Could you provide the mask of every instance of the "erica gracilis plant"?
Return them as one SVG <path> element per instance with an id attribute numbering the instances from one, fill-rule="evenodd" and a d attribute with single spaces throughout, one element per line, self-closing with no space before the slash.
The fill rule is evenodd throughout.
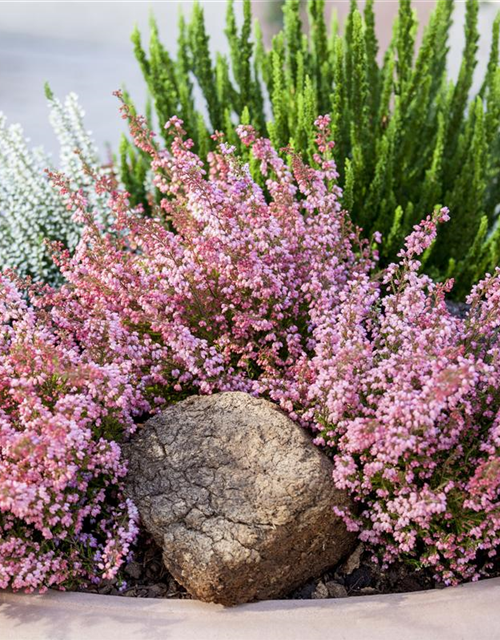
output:
<path id="1" fill-rule="evenodd" d="M 212 56 L 201 6 L 195 4 L 190 22 L 180 19 L 177 55 L 173 55 L 161 42 L 157 25 L 153 22 L 148 56 L 137 30 L 133 34 L 134 48 L 160 123 L 177 114 L 182 117 L 186 129 L 204 163 L 214 143 L 209 134 L 222 129 L 231 143 L 242 149 L 235 129 L 238 123 L 250 124 L 269 137 L 277 150 L 292 144 L 296 151 L 311 159 L 315 149 L 313 124 L 318 113 L 331 113 L 339 185 L 343 187 L 343 203 L 367 236 L 378 230 L 384 235 L 380 251 L 383 264 L 389 263 L 424 211 L 430 211 L 439 203 L 446 203 L 452 214 L 451 222 L 441 230 L 435 244 L 425 256 L 425 270 L 440 279 L 452 276 L 457 280 L 452 295 L 465 296 L 472 283 L 498 264 L 500 253 L 500 232 L 497 222 L 499 183 L 500 72 L 498 66 L 499 19 L 495 19 L 489 63 L 478 95 L 471 95 L 479 35 L 477 23 L 479 0 L 467 0 L 464 33 L 465 45 L 457 81 L 447 78 L 448 41 L 454 1 L 438 0 L 417 52 L 415 48 L 417 24 L 410 0 L 401 0 L 388 50 L 379 53 L 373 0 L 366 1 L 362 13 L 354 0 L 342 34 L 335 19 L 326 27 L 324 0 L 307 1 L 308 26 L 303 25 L 300 0 L 285 0 L 283 27 L 266 50 L 258 23 L 253 28 L 250 1 L 243 2 L 243 23 L 239 28 L 232 2 L 228 2 L 226 34 L 230 53 Z M 124 139 L 122 143 L 122 180 L 136 201 L 146 201 L 148 157 L 140 154 Z M 204 97 L 204 104 L 195 100 L 197 84 Z"/>
<path id="2" fill-rule="evenodd" d="M 497 425 L 500 408 L 498 390 L 498 323 L 500 276 L 498 271 L 479 284 L 467 298 L 471 308 L 466 320 L 451 316 L 445 303 L 453 282 L 435 284 L 427 275 L 419 275 L 420 261 L 436 239 L 438 223 L 449 221 L 448 209 L 438 209 L 412 230 L 395 262 L 380 274 L 375 267 L 377 257 L 341 209 L 326 116 L 318 119 L 317 150 L 311 167 L 292 154 L 288 166 L 266 139 L 258 139 L 252 126 L 239 126 L 237 133 L 250 150 L 250 162 L 264 174 L 264 188 L 254 181 L 247 164 L 239 162 L 234 149 L 219 139 L 217 152 L 210 154 L 208 174 L 176 117 L 167 124 L 173 143 L 162 151 L 143 120 L 124 107 L 124 115 L 131 120 L 133 137 L 142 151 L 151 157 L 155 185 L 162 194 L 161 214 L 149 222 L 134 212 L 124 194 L 113 195 L 117 234 L 101 237 L 89 223 L 79 253 L 72 259 L 62 256 L 63 270 L 71 286 L 71 314 L 74 331 L 88 330 L 97 309 L 100 327 L 119 323 L 121 339 L 142 354 L 141 363 L 147 363 L 148 388 L 169 401 L 191 393 L 241 390 L 271 398 L 303 425 L 319 432 L 315 441 L 333 455 L 335 484 L 351 491 L 361 506 L 356 514 L 343 513 L 349 527 L 356 528 L 385 564 L 397 558 L 432 569 L 437 578 L 452 583 L 489 573 L 498 546 L 500 474 Z M 100 353 L 116 354 L 116 339 L 109 348 L 105 330 L 97 341 Z"/>

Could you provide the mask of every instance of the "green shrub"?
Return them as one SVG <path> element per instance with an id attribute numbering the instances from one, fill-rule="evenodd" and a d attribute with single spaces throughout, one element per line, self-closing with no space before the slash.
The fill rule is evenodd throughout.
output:
<path id="1" fill-rule="evenodd" d="M 240 122 L 249 123 L 270 137 L 277 148 L 291 144 L 310 160 L 314 145 L 314 120 L 320 112 L 332 114 L 335 151 L 345 205 L 367 234 L 379 229 L 385 237 L 381 257 L 383 264 L 391 260 L 401 240 L 417 222 L 439 202 L 451 209 L 452 222 L 442 231 L 432 252 L 425 256 L 425 270 L 437 277 L 455 276 L 459 295 L 500 259 L 500 235 L 495 211 L 500 199 L 499 171 L 500 167 L 500 72 L 498 63 L 499 19 L 494 22 L 490 61 L 479 94 L 470 96 L 476 60 L 478 0 L 466 0 L 465 46 L 458 78 L 454 83 L 446 77 L 447 42 L 453 11 L 453 0 L 439 0 L 425 31 L 419 51 L 415 51 L 417 22 L 409 0 L 401 0 L 391 42 L 379 64 L 373 0 L 367 0 L 362 14 L 353 0 L 343 34 L 339 34 L 335 16 L 328 30 L 324 17 L 324 0 L 308 0 L 308 26 L 302 25 L 300 0 L 287 0 L 284 5 L 284 25 L 267 51 L 257 22 L 253 34 L 250 0 L 245 0 L 243 24 L 238 28 L 232 0 L 228 1 L 226 33 L 230 54 L 211 56 L 202 7 L 195 5 L 190 21 L 180 18 L 177 55 L 173 57 L 161 43 L 156 23 L 152 20 L 149 54 L 144 50 L 138 30 L 132 36 L 136 55 L 145 78 L 158 120 L 162 126 L 174 113 L 182 118 L 199 154 L 203 157 L 215 146 L 209 135 L 215 130 L 223 130 L 231 143 L 239 145 L 234 127 Z M 147 197 L 145 159 L 138 157 L 126 139 L 121 146 L 122 178 L 136 202 Z M 195 83 L 199 85 L 206 105 L 203 113 L 195 98 Z"/>

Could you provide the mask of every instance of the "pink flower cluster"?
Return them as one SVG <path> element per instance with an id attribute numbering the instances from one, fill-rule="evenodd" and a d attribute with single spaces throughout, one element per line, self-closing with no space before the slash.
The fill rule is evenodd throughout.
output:
<path id="1" fill-rule="evenodd" d="M 375 545 L 384 564 L 400 558 L 434 570 L 436 576 L 449 584 L 487 574 L 500 543 L 500 350 L 498 335 L 500 324 L 500 271 L 481 282 L 469 296 L 470 312 L 465 320 L 451 316 L 444 298 L 452 283 L 436 284 L 418 273 L 418 257 L 435 238 L 436 224 L 449 218 L 445 209 L 422 222 L 406 241 L 399 264 L 390 266 L 384 275 L 383 288 L 374 293 L 373 282 L 354 283 L 355 291 L 344 303 L 345 311 L 338 318 L 325 314 L 314 330 L 317 341 L 315 364 L 317 374 L 308 399 L 319 418 L 317 443 L 332 447 L 335 485 L 350 490 L 360 503 L 360 514 L 342 513 L 350 529 L 358 531 L 361 539 Z"/>
<path id="2" fill-rule="evenodd" d="M 130 411 L 135 393 L 130 387 L 127 375 L 118 366 L 102 365 L 84 358 L 73 339 L 56 330 L 48 316 L 34 311 L 9 279 L 0 278 L 0 587 L 30 590 L 73 582 L 83 578 L 96 579 L 114 576 L 136 534 L 136 508 L 123 494 L 123 477 L 126 472 L 117 443 L 109 439 L 116 432 L 132 426 Z"/>
<path id="3" fill-rule="evenodd" d="M 293 415 L 305 399 L 310 380 L 303 376 L 313 350 L 311 306 L 326 276 L 332 282 L 331 297 L 341 299 L 358 272 L 369 271 L 373 265 L 368 243 L 361 240 L 340 207 L 325 129 L 320 129 L 318 144 L 324 146 L 325 157 L 314 170 L 294 157 L 292 170 L 280 158 L 267 140 L 257 139 L 249 127 L 239 129 L 267 177 L 262 188 L 253 181 L 248 170 L 224 142 L 210 160 L 208 175 L 184 138 L 181 122 L 173 118 L 168 125 L 174 135 L 170 153 L 157 150 L 140 117 L 132 122 L 138 145 L 151 153 L 156 185 L 165 195 L 156 219 L 147 219 L 129 208 L 127 195 L 116 190 L 108 177 L 96 179 L 97 194 L 108 194 L 116 224 L 105 233 L 97 223 L 82 193 L 73 193 L 63 175 L 51 175 L 85 229 L 74 256 L 56 245 L 53 252 L 66 282 L 60 289 L 39 286 L 17 289 L 6 276 L 0 283 L 5 309 L 0 406 L 0 586 L 29 589 L 67 584 L 73 580 L 113 576 L 126 555 L 135 533 L 135 511 L 123 497 L 124 466 L 117 441 L 133 428 L 133 417 L 190 394 L 237 389 L 270 396 Z"/>
<path id="4" fill-rule="evenodd" d="M 268 140 L 257 137 L 252 127 L 240 126 L 237 131 L 253 162 L 261 165 L 262 180 L 256 183 L 234 149 L 221 139 L 206 168 L 193 152 L 177 117 L 166 123 L 173 140 L 168 150 L 160 149 L 141 118 L 123 109 L 138 147 L 150 155 L 155 187 L 164 195 L 155 217 L 145 220 L 108 178 L 95 179 L 98 194 L 107 194 L 116 223 L 104 233 L 81 193 L 72 193 L 62 175 L 52 175 L 85 229 L 74 256 L 55 246 L 55 258 L 67 282 L 59 289 L 30 289 L 30 307 L 6 277 L 0 284 L 4 313 L 0 375 L 0 586 L 29 587 L 67 582 L 70 575 L 111 576 L 124 557 L 135 531 L 134 508 L 123 499 L 123 466 L 117 441 L 133 427 L 132 417 L 194 393 L 241 390 L 271 398 L 301 424 L 316 430 L 316 443 L 332 454 L 336 486 L 347 488 L 361 504 L 358 512 L 341 514 L 362 539 L 380 548 L 384 563 L 403 557 L 430 567 L 446 582 L 475 578 L 489 570 L 500 536 L 500 404 L 499 377 L 500 273 L 488 277 L 471 293 L 467 320 L 452 317 L 443 298 L 452 284 L 436 284 L 420 274 L 418 256 L 434 241 L 436 225 L 449 217 L 444 208 L 418 225 L 399 255 L 400 262 L 378 273 L 376 245 L 363 240 L 340 205 L 326 115 L 318 119 L 318 153 L 310 166 L 290 151 L 290 162 L 283 162 Z"/>
<path id="5" fill-rule="evenodd" d="M 181 399 L 185 394 L 237 390 L 268 395 L 290 413 L 306 398 L 309 380 L 303 377 L 314 346 L 312 308 L 328 280 L 330 302 L 344 298 L 358 273 L 368 273 L 374 264 L 368 242 L 362 241 L 338 203 L 338 190 L 333 184 L 337 175 L 330 159 L 317 158 L 321 165 L 312 169 L 295 156 L 289 169 L 266 139 L 257 139 L 251 127 L 239 127 L 240 138 L 252 147 L 254 160 L 261 163 L 265 186 L 255 184 L 248 169 L 225 142 L 220 142 L 219 153 L 210 155 L 208 173 L 183 136 L 182 123 L 174 117 L 166 126 L 174 136 L 169 152 L 156 150 L 142 120 L 134 117 L 132 129 L 139 147 L 151 153 L 155 185 L 165 196 L 155 219 L 146 219 L 129 208 L 126 194 L 117 192 L 101 180 L 96 188 L 110 190 L 110 205 L 117 219 L 110 233 L 101 233 L 81 193 L 71 196 L 76 215 L 86 223 L 81 242 L 74 256 L 60 251 L 56 257 L 68 284 L 43 296 L 39 303 L 51 308 L 54 322 L 87 344 L 93 358 L 104 357 L 107 362 L 127 366 L 136 386 L 154 404 L 165 399 Z M 67 189 L 62 176 L 52 176 L 61 189 Z M 321 145 L 324 134 L 320 132 L 317 142 Z"/>

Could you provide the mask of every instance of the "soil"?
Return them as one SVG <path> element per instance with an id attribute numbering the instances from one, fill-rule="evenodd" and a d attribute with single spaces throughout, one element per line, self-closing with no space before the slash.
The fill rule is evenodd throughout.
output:
<path id="1" fill-rule="evenodd" d="M 385 570 L 372 561 L 369 554 L 360 543 L 353 553 L 343 563 L 288 594 L 282 599 L 318 599 L 418 591 L 444 587 L 441 583 L 436 582 L 428 572 L 412 570 L 409 566 L 396 563 Z M 163 564 L 161 550 L 144 531 L 140 536 L 133 558 L 124 568 L 117 579 L 104 581 L 98 585 L 84 584 L 80 590 L 87 592 L 128 597 L 192 599 L 190 595 L 169 573 Z M 123 581 L 127 582 L 125 588 L 119 586 Z"/>

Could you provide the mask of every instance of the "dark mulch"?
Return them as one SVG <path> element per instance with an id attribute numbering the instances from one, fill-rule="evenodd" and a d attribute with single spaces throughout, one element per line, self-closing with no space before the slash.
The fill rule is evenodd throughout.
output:
<path id="1" fill-rule="evenodd" d="M 98 584 L 84 583 L 79 590 L 89 593 L 96 593 L 106 595 L 117 595 L 129 597 L 152 598 L 171 598 L 182 599 L 191 597 L 182 586 L 177 583 L 167 570 L 163 562 L 161 550 L 147 533 L 142 531 L 135 546 L 132 560 L 125 566 L 116 579 L 112 580 L 106 580 Z"/>
<path id="2" fill-rule="evenodd" d="M 288 595 L 288 599 L 316 599 L 406 592 L 419 591 L 441 587 L 430 574 L 423 571 L 416 571 L 405 565 L 396 563 L 384 570 L 370 558 L 371 556 L 360 543 L 351 556 L 337 567 L 327 572 L 320 577 L 310 581 L 306 585 Z"/>
<path id="3" fill-rule="evenodd" d="M 417 591 L 442 587 L 441 583 L 436 583 L 427 572 L 413 570 L 405 565 L 395 563 L 386 570 L 381 570 L 379 566 L 370 559 L 370 555 L 360 544 L 352 555 L 338 566 L 290 593 L 285 599 L 316 599 Z M 105 581 L 97 585 L 87 584 L 81 586 L 81 591 L 110 595 L 118 595 L 127 597 L 191 599 L 190 595 L 169 573 L 163 564 L 161 550 L 146 533 L 142 533 L 136 546 L 133 558 L 124 568 L 117 579 Z M 127 582 L 125 588 L 119 586 L 123 581 Z"/>

